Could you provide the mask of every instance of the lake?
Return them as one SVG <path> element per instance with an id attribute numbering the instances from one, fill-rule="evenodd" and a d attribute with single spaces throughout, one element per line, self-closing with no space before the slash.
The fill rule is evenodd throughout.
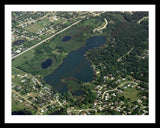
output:
<path id="1" fill-rule="evenodd" d="M 52 63 L 52 60 L 51 59 L 47 59 L 46 61 L 41 63 L 41 67 L 44 69 L 48 68 Z"/>
<path id="2" fill-rule="evenodd" d="M 90 63 L 85 57 L 84 55 L 87 50 L 96 48 L 97 47 L 102 46 L 106 41 L 105 37 L 101 36 L 93 36 L 95 37 L 90 37 L 90 38 L 86 40 L 86 45 L 75 51 L 70 52 L 64 60 L 64 61 L 60 67 L 56 69 L 53 73 L 45 77 L 44 78 L 45 82 L 50 85 L 54 87 L 58 92 L 62 93 L 67 92 L 68 89 L 66 84 L 61 81 L 64 79 L 72 79 L 74 78 L 80 80 L 78 81 L 88 82 L 93 80 L 94 73 Z"/>
<path id="3" fill-rule="evenodd" d="M 65 36 L 62 38 L 62 42 L 66 42 L 70 40 L 71 38 L 71 36 Z"/>
<path id="4" fill-rule="evenodd" d="M 17 40 L 13 42 L 13 45 L 19 45 L 25 41 L 26 40 Z"/>

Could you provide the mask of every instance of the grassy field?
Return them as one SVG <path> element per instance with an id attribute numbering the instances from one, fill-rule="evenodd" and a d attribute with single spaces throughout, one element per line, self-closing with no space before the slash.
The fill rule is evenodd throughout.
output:
<path id="1" fill-rule="evenodd" d="M 29 113 L 33 115 L 35 114 L 37 110 L 32 107 L 31 105 L 29 106 L 25 105 L 28 103 L 23 101 L 21 104 L 18 100 L 17 100 L 14 98 L 12 98 L 12 112 L 17 111 L 21 111 Z"/>
<path id="2" fill-rule="evenodd" d="M 33 50 L 28 51 L 30 52 L 25 52 L 23 55 L 18 57 L 18 59 L 13 59 L 12 64 L 13 67 L 24 66 L 24 64 L 28 64 L 28 62 L 32 60 L 32 58 L 36 55 L 34 53 L 36 52 Z"/>
<path id="3" fill-rule="evenodd" d="M 87 39 L 92 36 L 96 35 L 98 34 L 93 33 L 93 29 L 97 27 L 98 25 L 95 23 L 98 22 L 104 23 L 103 18 L 101 19 L 97 18 L 93 18 L 86 20 L 85 20 L 74 26 L 64 32 L 57 35 L 52 39 L 51 39 L 45 43 L 44 43 L 33 49 L 18 57 L 13 60 L 12 61 L 12 66 L 15 67 L 16 67 L 26 72 L 30 73 L 34 75 L 40 75 L 44 77 L 50 74 L 51 73 L 60 66 L 63 62 L 63 60 L 69 52 L 73 51 L 85 45 Z M 41 67 L 41 63 L 45 61 L 47 59 L 52 59 L 52 65 L 45 69 L 42 69 Z M 65 36 L 70 36 L 73 38 L 72 39 L 66 42 L 62 42 L 62 38 Z M 58 54 L 54 51 L 58 49 Z"/>
<path id="4" fill-rule="evenodd" d="M 127 99 L 128 98 L 130 98 L 131 102 L 138 100 L 138 93 L 141 91 L 137 90 L 135 89 L 137 88 L 128 88 L 124 90 L 123 93 L 119 94 L 119 96 L 123 96 Z"/>
<path id="5" fill-rule="evenodd" d="M 50 24 L 50 23 L 48 18 L 45 18 L 37 22 L 26 27 L 25 28 L 26 31 L 35 33 L 36 32 L 40 31 L 41 29 L 46 28 L 44 27 Z"/>

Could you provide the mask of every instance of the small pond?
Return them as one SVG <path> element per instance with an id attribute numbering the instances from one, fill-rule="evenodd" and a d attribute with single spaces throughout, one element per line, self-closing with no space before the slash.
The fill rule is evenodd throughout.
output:
<path id="1" fill-rule="evenodd" d="M 26 40 L 17 40 L 13 42 L 13 45 L 19 45 L 25 41 Z"/>
<path id="2" fill-rule="evenodd" d="M 44 69 L 48 68 L 52 63 L 52 59 L 47 59 L 46 61 L 41 63 L 41 67 Z"/>
<path id="3" fill-rule="evenodd" d="M 62 38 L 62 42 L 66 42 L 70 40 L 71 38 L 71 36 L 65 36 Z"/>

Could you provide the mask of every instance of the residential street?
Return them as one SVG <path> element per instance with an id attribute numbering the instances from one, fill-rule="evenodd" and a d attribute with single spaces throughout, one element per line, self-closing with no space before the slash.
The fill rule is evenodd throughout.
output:
<path id="1" fill-rule="evenodd" d="M 102 100 L 103 99 L 105 94 L 108 92 L 117 90 L 117 88 L 122 86 L 127 83 L 132 83 L 136 85 L 136 87 L 138 83 L 131 81 L 127 81 L 121 84 L 117 87 L 113 89 L 105 91 L 102 96 Z"/>

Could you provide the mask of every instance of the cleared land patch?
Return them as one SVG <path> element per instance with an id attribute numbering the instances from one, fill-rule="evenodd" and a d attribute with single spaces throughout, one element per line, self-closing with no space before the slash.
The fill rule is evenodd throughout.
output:
<path id="1" fill-rule="evenodd" d="M 137 90 L 135 89 L 137 88 L 128 88 L 124 90 L 123 93 L 119 94 L 119 96 L 124 96 L 127 100 L 127 98 L 131 98 L 130 99 L 132 102 L 138 100 L 138 93 L 141 91 Z"/>
<path id="2" fill-rule="evenodd" d="M 37 23 L 32 24 L 29 26 L 25 27 L 25 30 L 29 32 L 33 32 L 34 33 L 39 31 L 45 27 L 46 26 L 50 24 L 49 19 L 47 18 L 45 18 L 41 20 L 36 22 Z"/>

